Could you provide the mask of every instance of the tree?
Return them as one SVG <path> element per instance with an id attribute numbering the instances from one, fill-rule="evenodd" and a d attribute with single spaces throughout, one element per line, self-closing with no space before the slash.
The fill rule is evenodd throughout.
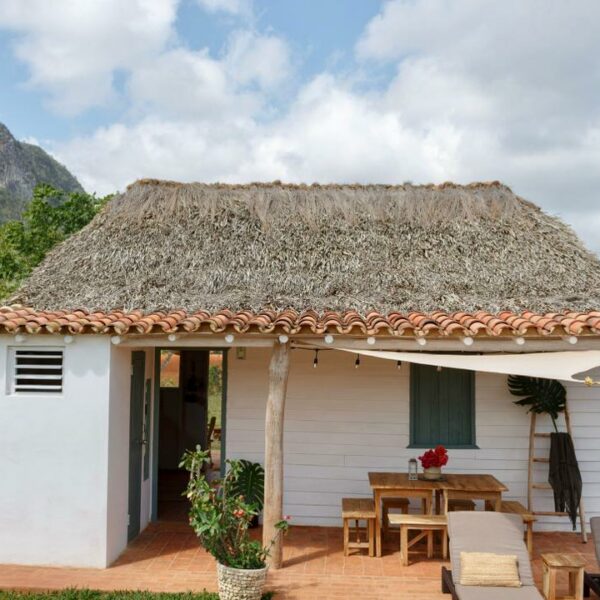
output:
<path id="1" fill-rule="evenodd" d="M 23 214 L 21 221 L 9 221 L 0 226 L 0 299 L 6 299 L 42 260 L 53 247 L 88 224 L 104 205 L 110 196 L 101 198 L 85 193 L 67 193 L 56 189 L 48 185 L 40 185 L 35 188 L 32 199 Z"/>

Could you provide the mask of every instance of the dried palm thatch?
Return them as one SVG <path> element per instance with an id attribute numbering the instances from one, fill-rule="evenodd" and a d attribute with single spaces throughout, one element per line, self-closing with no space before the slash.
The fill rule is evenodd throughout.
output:
<path id="1" fill-rule="evenodd" d="M 40 309 L 145 310 L 294 309 L 379 311 L 442 310 L 525 310 L 546 311 L 597 309 L 600 305 L 600 263 L 565 224 L 520 198 L 500 183 L 428 186 L 250 184 L 246 185 L 190 184 L 144 180 L 131 185 L 125 193 L 115 198 L 86 228 L 55 249 L 25 283 L 13 301 Z"/>

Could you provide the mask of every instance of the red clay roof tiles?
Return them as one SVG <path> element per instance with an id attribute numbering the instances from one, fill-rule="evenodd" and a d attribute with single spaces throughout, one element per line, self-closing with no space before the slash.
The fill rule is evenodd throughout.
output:
<path id="1" fill-rule="evenodd" d="M 439 311 L 429 314 L 418 312 L 404 314 L 393 312 L 386 315 L 375 312 L 362 315 L 354 311 L 317 313 L 309 310 L 300 313 L 293 310 L 252 312 L 223 310 L 218 312 L 197 311 L 189 314 L 183 311 L 143 313 L 139 311 L 88 312 L 84 310 L 64 311 L 41 311 L 20 307 L 1 307 L 0 312 L 0 333 L 94 333 L 119 335 L 184 332 L 190 333 L 201 332 L 221 333 L 229 330 L 239 333 L 336 334 L 393 336 L 412 335 L 436 337 L 458 335 L 480 336 L 523 335 L 567 335 L 600 334 L 600 311 L 538 314 L 530 312 L 518 314 L 507 311 L 496 314 L 480 311 L 472 313 L 459 312 L 447 313 Z"/>

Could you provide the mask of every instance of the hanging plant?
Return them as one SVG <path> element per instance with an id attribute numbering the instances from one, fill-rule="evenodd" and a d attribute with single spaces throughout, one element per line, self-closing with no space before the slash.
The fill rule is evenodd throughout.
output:
<path id="1" fill-rule="evenodd" d="M 523 397 L 519 400 L 515 401 L 517 405 L 528 407 L 528 412 L 532 412 L 536 414 L 548 414 L 551 418 L 555 431 L 558 432 L 558 428 L 556 422 L 559 414 L 565 410 L 566 402 L 566 389 L 559 381 L 546 379 L 512 375 L 508 377 L 508 386 L 511 394 Z"/>

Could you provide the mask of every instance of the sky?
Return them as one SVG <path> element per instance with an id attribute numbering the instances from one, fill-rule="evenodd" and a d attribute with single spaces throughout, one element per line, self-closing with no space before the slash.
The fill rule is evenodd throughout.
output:
<path id="1" fill-rule="evenodd" d="M 0 0 L 0 118 L 17 138 L 38 143 L 67 166 L 89 192 L 111 193 L 142 177 L 195 181 L 247 182 L 251 181 L 399 183 L 503 181 L 517 193 L 571 224 L 591 249 L 600 252 L 600 0 L 227 0 Z"/>

